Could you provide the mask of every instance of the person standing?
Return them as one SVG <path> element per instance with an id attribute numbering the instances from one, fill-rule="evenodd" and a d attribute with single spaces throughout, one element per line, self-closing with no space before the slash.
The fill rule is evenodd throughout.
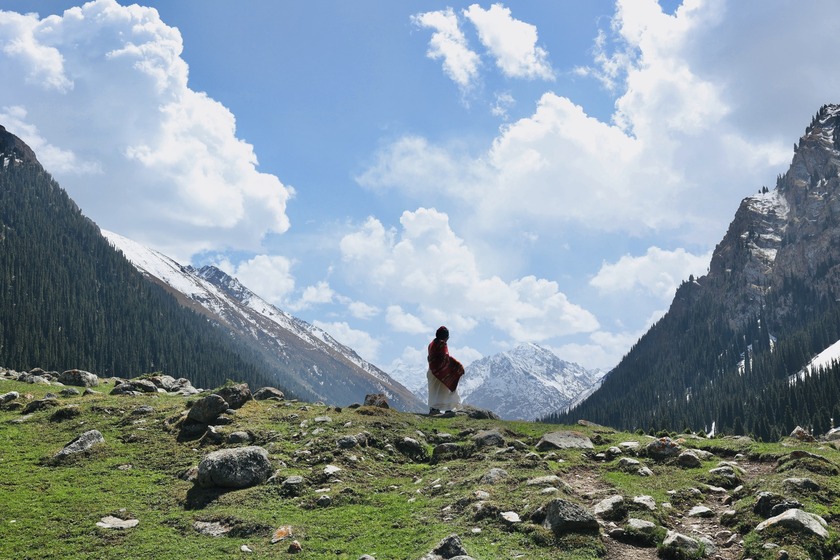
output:
<path id="1" fill-rule="evenodd" d="M 449 355 L 447 343 L 449 336 L 449 331 L 444 325 L 436 330 L 435 337 L 428 346 L 428 363 L 429 367 L 427 373 L 430 415 L 438 414 L 444 411 L 453 411 L 460 403 L 460 398 L 457 391 L 457 385 L 464 372 L 464 367 L 459 361 Z"/>

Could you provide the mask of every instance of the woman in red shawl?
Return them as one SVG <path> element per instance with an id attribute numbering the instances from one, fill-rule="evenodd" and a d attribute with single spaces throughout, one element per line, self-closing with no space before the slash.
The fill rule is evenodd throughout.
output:
<path id="1" fill-rule="evenodd" d="M 428 360 L 429 368 L 427 373 L 430 414 L 438 414 L 442 411 L 452 411 L 460 404 L 460 398 L 457 392 L 458 381 L 464 373 L 464 366 L 455 359 L 449 356 L 447 344 L 449 333 L 445 326 L 441 326 L 436 332 L 435 339 L 428 345 Z"/>

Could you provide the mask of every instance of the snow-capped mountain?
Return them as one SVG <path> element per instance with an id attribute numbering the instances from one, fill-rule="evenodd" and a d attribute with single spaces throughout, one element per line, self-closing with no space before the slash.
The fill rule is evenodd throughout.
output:
<path id="1" fill-rule="evenodd" d="M 199 269 L 181 265 L 169 257 L 115 233 L 103 230 L 103 235 L 142 273 L 174 294 L 182 304 L 227 327 L 232 335 L 257 352 L 272 360 L 285 377 L 276 381 L 302 398 L 342 405 L 363 401 L 367 393 L 384 393 L 395 407 L 405 410 L 421 410 L 426 406 L 408 390 L 377 367 L 362 359 L 351 349 L 337 341 L 326 332 L 277 308 L 216 267 L 206 266 Z"/>

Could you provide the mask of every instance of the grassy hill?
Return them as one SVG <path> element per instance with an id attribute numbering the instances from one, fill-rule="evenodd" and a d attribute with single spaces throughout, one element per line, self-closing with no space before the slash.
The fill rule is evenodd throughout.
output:
<path id="1" fill-rule="evenodd" d="M 0 395 L 19 393 L 0 407 L 0 557 L 21 559 L 248 558 L 357 559 L 366 554 L 378 559 L 419 559 L 450 534 L 457 534 L 471 558 L 488 560 L 504 558 L 557 559 L 693 557 L 661 546 L 668 530 L 709 541 L 700 547 L 710 558 L 777 558 L 778 549 L 764 549 L 766 541 L 780 545 L 793 558 L 828 558 L 840 551 L 837 537 L 840 526 L 840 454 L 833 444 L 803 442 L 790 438 L 776 444 L 758 443 L 746 438 L 706 438 L 688 434 L 662 441 L 681 449 L 697 449 L 699 464 L 681 467 L 676 458 L 658 459 L 633 451 L 635 441 L 641 450 L 656 438 L 592 425 L 563 426 L 473 418 L 466 415 L 441 418 L 364 406 L 343 408 L 294 401 L 252 400 L 216 424 L 214 433 L 193 439 L 183 430 L 189 405 L 201 398 L 158 393 L 135 396 L 109 395 L 116 381 L 106 380 L 91 393 L 63 396 L 61 385 L 25 383 L 0 377 Z M 264 484 L 237 490 L 201 488 L 194 483 L 195 468 L 210 451 L 235 446 L 228 436 L 243 431 L 250 442 L 267 450 L 275 476 Z M 760 533 L 754 529 L 766 516 L 755 513 L 759 490 L 799 502 L 799 508 L 828 520 L 828 538 L 777 529 Z M 559 498 L 594 512 L 610 496 L 622 496 L 625 505 L 600 517 L 599 530 L 556 534 L 542 525 L 545 504 Z M 548 449 L 538 445 L 545 433 L 572 429 L 592 442 L 593 448 Z M 96 428 L 105 439 L 86 452 L 59 461 L 52 457 L 75 437 Z M 133 528 L 115 529 L 96 526 L 106 516 L 140 522 Z M 51 393 L 56 395 L 54 406 L 26 414 L 23 410 Z M 337 443 L 342 436 L 364 434 L 363 445 L 344 449 Z M 289 493 L 282 481 L 296 475 L 304 478 L 300 494 Z M 631 517 L 655 524 L 649 535 L 634 533 Z M 723 461 L 735 466 L 735 482 L 713 472 Z M 817 489 L 791 489 L 790 478 L 811 479 Z M 276 530 L 289 526 L 292 536 L 272 544 Z M 502 436 L 481 446 L 477 438 L 489 432 Z M 695 506 L 707 506 L 710 514 L 692 515 Z M 291 540 L 299 541 L 302 552 L 289 553 Z M 650 476 L 638 474 L 646 466 Z M 205 534 L 214 529 L 223 536 Z"/>

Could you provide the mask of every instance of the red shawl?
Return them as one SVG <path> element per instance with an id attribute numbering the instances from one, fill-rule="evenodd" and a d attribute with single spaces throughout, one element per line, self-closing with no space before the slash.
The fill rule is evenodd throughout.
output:
<path id="1" fill-rule="evenodd" d="M 429 368 L 433 376 L 446 386 L 451 391 L 456 391 L 459 380 L 464 373 L 464 367 L 460 362 L 449 356 L 447 342 L 436 338 L 428 345 L 428 356 Z"/>

